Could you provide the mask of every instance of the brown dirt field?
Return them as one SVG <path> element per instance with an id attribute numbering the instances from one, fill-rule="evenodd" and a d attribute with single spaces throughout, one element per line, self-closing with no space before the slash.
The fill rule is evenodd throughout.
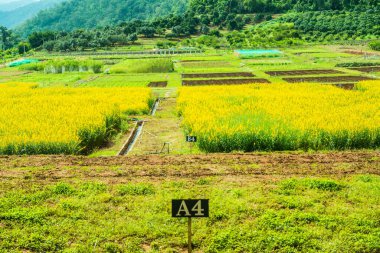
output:
<path id="1" fill-rule="evenodd" d="M 380 53 L 370 52 L 355 50 L 346 50 L 342 52 L 345 53 L 356 55 L 363 55 L 372 56 L 376 56 L 380 55 Z"/>
<path id="2" fill-rule="evenodd" d="M 373 66 L 369 67 L 357 67 L 347 68 L 351 70 L 355 70 L 357 71 L 369 73 L 372 72 L 380 72 L 380 66 Z"/>
<path id="3" fill-rule="evenodd" d="M 208 85 L 227 85 L 242 84 L 261 83 L 269 83 L 271 82 L 265 79 L 219 79 L 215 80 L 211 79 L 209 80 L 183 80 L 182 83 L 183 86 L 189 86 Z"/>
<path id="4" fill-rule="evenodd" d="M 11 71 L 6 71 L 4 72 L 0 72 L 0 76 L 3 77 L 10 77 L 19 76 L 31 73 L 30 71 L 15 71 L 9 72 Z"/>
<path id="5" fill-rule="evenodd" d="M 373 174 L 380 175 L 380 151 L 351 151 L 347 152 L 315 153 L 275 153 L 219 154 L 197 155 L 178 155 L 162 156 L 156 155 L 134 156 L 104 157 L 93 158 L 77 156 L 0 156 L 0 178 L 24 178 L 32 174 L 39 180 L 44 179 L 56 180 L 66 178 L 107 178 L 116 180 L 120 177 L 160 178 L 165 179 L 169 177 L 188 178 L 203 176 L 236 176 L 241 175 L 259 177 L 285 176 L 325 176 L 344 177 L 348 175 L 363 174 Z"/>
<path id="6" fill-rule="evenodd" d="M 323 83 L 334 82 L 357 82 L 367 80 L 376 80 L 376 79 L 368 77 L 362 76 L 333 76 L 331 77 L 305 77 L 287 78 L 283 78 L 283 80 L 288 82 L 290 83 L 309 82 L 319 82 Z"/>
<path id="7" fill-rule="evenodd" d="M 186 74 L 182 74 L 182 78 L 209 78 L 228 77 L 252 77 L 256 76 L 249 72 L 233 72 L 229 73 L 202 73 Z"/>
<path id="8" fill-rule="evenodd" d="M 271 76 L 300 76 L 305 75 L 324 74 L 343 74 L 343 72 L 336 70 L 328 69 L 326 70 L 300 70 L 282 71 L 270 71 L 264 72 L 267 74 Z"/>
<path id="9" fill-rule="evenodd" d="M 148 87 L 167 87 L 168 83 L 167 81 L 161 81 L 159 82 L 150 82 L 148 85 Z"/>

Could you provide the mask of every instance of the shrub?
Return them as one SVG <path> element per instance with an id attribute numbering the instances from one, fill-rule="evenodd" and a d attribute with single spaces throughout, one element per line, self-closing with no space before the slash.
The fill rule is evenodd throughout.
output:
<path id="1" fill-rule="evenodd" d="M 53 193 L 59 195 L 69 195 L 73 194 L 75 190 L 73 188 L 71 185 L 64 183 L 59 183 L 53 187 L 52 190 Z"/>
<path id="2" fill-rule="evenodd" d="M 48 62 L 44 64 L 44 69 L 45 73 L 52 73 L 56 74 L 68 72 L 88 72 L 92 71 L 94 73 L 100 73 L 104 63 L 88 60 L 89 61 L 69 60 L 55 60 L 53 61 L 48 61 Z"/>
<path id="3" fill-rule="evenodd" d="M 370 43 L 369 42 L 369 47 L 373 50 L 380 51 L 380 41 L 374 41 Z"/>
<path id="4" fill-rule="evenodd" d="M 311 180 L 307 182 L 308 187 L 311 189 L 316 189 L 326 191 L 339 191 L 344 188 L 343 187 L 343 186 L 339 184 L 334 181 L 330 180 Z"/>
<path id="5" fill-rule="evenodd" d="M 125 185 L 121 185 L 119 188 L 119 193 L 121 196 L 130 195 L 136 195 L 134 196 L 141 195 L 151 195 L 155 193 L 154 187 L 150 184 L 127 184 Z"/>

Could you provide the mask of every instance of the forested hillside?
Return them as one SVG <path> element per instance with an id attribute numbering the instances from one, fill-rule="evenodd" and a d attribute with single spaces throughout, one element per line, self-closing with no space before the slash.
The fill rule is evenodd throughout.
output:
<path id="1" fill-rule="evenodd" d="M 59 7 L 41 12 L 37 17 L 27 22 L 21 30 L 29 38 L 19 45 L 20 50 L 39 49 L 44 49 L 48 51 L 73 51 L 95 49 L 128 45 L 132 45 L 142 37 L 149 38 L 160 37 L 156 47 L 165 48 L 174 46 L 178 43 L 183 46 L 224 48 L 280 47 L 315 42 L 347 41 L 354 40 L 374 40 L 380 38 L 380 6 L 378 0 L 331 0 L 327 1 L 313 0 L 287 0 L 283 1 L 265 0 L 189 0 L 179 0 L 149 0 L 137 1 L 127 0 L 123 2 L 116 0 L 98 0 L 90 2 L 86 0 L 81 1 L 72 0 L 62 3 Z M 11 30 L 1 36 L 0 42 L 6 49 L 12 47 L 21 41 Z"/>
<path id="2" fill-rule="evenodd" d="M 36 17 L 30 20 L 20 29 L 23 34 L 28 34 L 34 31 L 46 30 L 65 31 L 70 31 L 79 28 L 89 28 L 102 27 L 116 24 L 134 19 L 149 20 L 170 14 L 175 16 L 180 15 L 186 12 L 188 17 L 195 19 L 190 26 L 196 24 L 200 24 L 206 26 L 216 26 L 228 28 L 230 30 L 241 30 L 245 24 L 252 22 L 252 14 L 259 14 L 254 21 L 260 21 L 265 18 L 260 15 L 276 14 L 290 12 L 294 12 L 335 11 L 354 11 L 359 12 L 375 10 L 380 6 L 380 1 L 376 0 L 285 0 L 281 1 L 273 0 L 164 0 L 142 0 L 138 1 L 130 0 L 123 1 L 115 0 L 69 0 L 54 8 L 40 12 Z"/>
<path id="3" fill-rule="evenodd" d="M 29 32 L 37 30 L 52 30 L 69 31 L 78 28 L 91 28 L 115 24 L 124 21 L 135 19 L 149 19 L 170 14 L 182 14 L 186 9 L 188 0 L 138 0 L 140 1 L 130 0 L 123 1 L 117 0 L 69 0 L 54 8 L 40 12 L 36 17 L 30 20 L 20 29 L 25 32 Z"/>
<path id="4" fill-rule="evenodd" d="M 284 12 L 289 10 L 302 11 L 340 10 L 353 9 L 359 7 L 369 8 L 380 4 L 378 0 L 192 0 L 190 6 L 196 13 L 205 14 L 216 13 L 223 14 L 223 12 L 234 13 L 246 13 L 269 12 Z"/>

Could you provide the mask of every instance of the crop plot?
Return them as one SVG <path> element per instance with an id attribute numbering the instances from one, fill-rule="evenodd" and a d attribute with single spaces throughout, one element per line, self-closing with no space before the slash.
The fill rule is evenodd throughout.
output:
<path id="1" fill-rule="evenodd" d="M 211 68 L 226 67 L 230 67 L 233 65 L 229 62 L 225 61 L 185 61 L 181 61 L 181 65 L 186 68 Z"/>
<path id="2" fill-rule="evenodd" d="M 233 77 L 254 77 L 255 75 L 250 72 L 232 72 L 228 73 L 196 73 L 186 74 L 182 74 L 182 78 L 214 78 Z"/>
<path id="3" fill-rule="evenodd" d="M 159 155 L 120 157 L 27 156 L 15 157 L 11 156 L 0 159 L 1 219 L 0 252 L 186 252 L 184 242 L 187 229 L 184 222 L 177 222 L 170 218 L 169 202 L 172 197 L 206 196 L 214 202 L 210 219 L 197 221 L 194 236 L 196 240 L 196 252 L 280 252 L 279 247 L 286 248 L 287 252 L 331 252 L 331 244 L 336 252 L 352 252 L 354 248 L 365 252 L 378 252 L 378 217 L 380 189 L 380 152 L 359 151 L 353 152 L 292 153 L 179 155 L 163 156 Z"/>
<path id="4" fill-rule="evenodd" d="M 309 75 L 328 74 L 343 74 L 343 72 L 337 70 L 327 69 L 325 70 L 300 70 L 282 71 L 270 71 L 264 72 L 267 74 L 271 76 L 298 76 Z"/>
<path id="5" fill-rule="evenodd" d="M 115 74 L 132 73 L 168 73 L 174 71 L 174 66 L 172 60 L 169 58 L 154 58 L 152 59 L 133 59 L 126 60 L 114 65 L 110 68 L 110 72 Z"/>
<path id="6" fill-rule="evenodd" d="M 370 80 L 376 80 L 373 78 L 362 76 L 332 76 L 330 77 L 304 77 L 288 78 L 284 78 L 282 79 L 290 83 L 310 82 L 318 82 L 322 83 L 337 82 L 356 82 Z"/>
<path id="7" fill-rule="evenodd" d="M 183 124 L 188 135 L 197 136 L 199 141 L 198 145 L 200 149 L 207 152 L 258 151 L 305 150 L 333 150 L 375 148 L 380 147 L 380 117 L 378 106 L 380 102 L 379 81 L 358 83 L 356 91 L 348 91 L 331 86 L 312 83 L 300 83 L 292 85 L 275 83 L 270 85 L 249 85 L 237 87 L 231 86 L 219 87 L 184 87 L 179 91 L 180 96 L 178 100 L 180 112 L 184 119 Z"/>
<path id="8" fill-rule="evenodd" d="M 258 79 L 218 79 L 198 80 L 183 80 L 182 83 L 183 86 L 192 86 L 211 85 L 225 85 L 244 84 L 263 83 L 269 83 L 271 82 L 266 79 L 260 79 L 256 78 Z"/>
<path id="9" fill-rule="evenodd" d="M 82 86 L 95 87 L 144 87 L 148 86 L 152 82 L 163 82 L 168 80 L 176 74 L 158 73 L 147 73 L 145 74 L 135 73 L 133 74 L 101 75 L 100 77 L 91 81 L 83 83 Z"/>
<path id="10" fill-rule="evenodd" d="M 105 75 L 98 78 L 82 84 L 81 86 L 96 87 L 115 87 L 136 86 L 142 86 L 140 87 L 146 86 L 150 82 L 147 80 L 142 79 L 144 78 L 135 78 L 135 76 L 119 75 Z"/>
<path id="11" fill-rule="evenodd" d="M 351 70 L 355 70 L 357 71 L 369 73 L 374 72 L 380 72 L 380 66 L 373 66 L 369 67 L 357 67 L 347 68 Z"/>
<path id="12" fill-rule="evenodd" d="M 124 119 L 128 114 L 143 114 L 149 112 L 152 99 L 151 90 L 147 88 L 70 88 L 66 87 L 44 88 L 36 88 L 36 84 L 11 83 L 9 84 L 0 84 L 0 139 L 0 154 L 12 155 L 17 154 L 85 154 L 102 145 L 117 133 L 127 129 L 127 125 Z"/>

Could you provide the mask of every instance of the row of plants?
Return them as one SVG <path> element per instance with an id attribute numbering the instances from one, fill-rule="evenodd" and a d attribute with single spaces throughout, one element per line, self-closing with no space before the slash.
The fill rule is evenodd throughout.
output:
<path id="1" fill-rule="evenodd" d="M 258 151 L 307 150 L 338 150 L 372 148 L 380 148 L 380 135 L 378 105 L 380 101 L 379 81 L 359 83 L 356 87 L 356 91 L 348 91 L 328 85 L 306 83 L 294 84 L 250 85 L 235 87 L 218 86 L 214 87 L 188 87 L 180 89 L 179 104 L 179 110 L 184 119 L 183 124 L 187 134 L 197 136 L 199 140 L 198 144 L 200 149 L 207 152 Z"/>
<path id="2" fill-rule="evenodd" d="M 57 74 L 68 72 L 87 72 L 100 73 L 102 72 L 103 64 L 101 61 L 87 60 L 79 60 L 68 59 L 64 60 L 51 60 L 44 62 L 33 63 L 25 65 L 18 67 L 22 70 L 33 71 L 42 71 L 48 74 L 50 73 Z"/>
<path id="3" fill-rule="evenodd" d="M 9 155 L 18 154 L 86 154 L 101 146 L 117 133 L 127 129 L 126 116 L 130 114 L 148 114 L 153 100 L 150 88 L 61 88 L 38 88 L 35 84 L 19 83 L 0 84 L 0 107 L 0 153 Z"/>

